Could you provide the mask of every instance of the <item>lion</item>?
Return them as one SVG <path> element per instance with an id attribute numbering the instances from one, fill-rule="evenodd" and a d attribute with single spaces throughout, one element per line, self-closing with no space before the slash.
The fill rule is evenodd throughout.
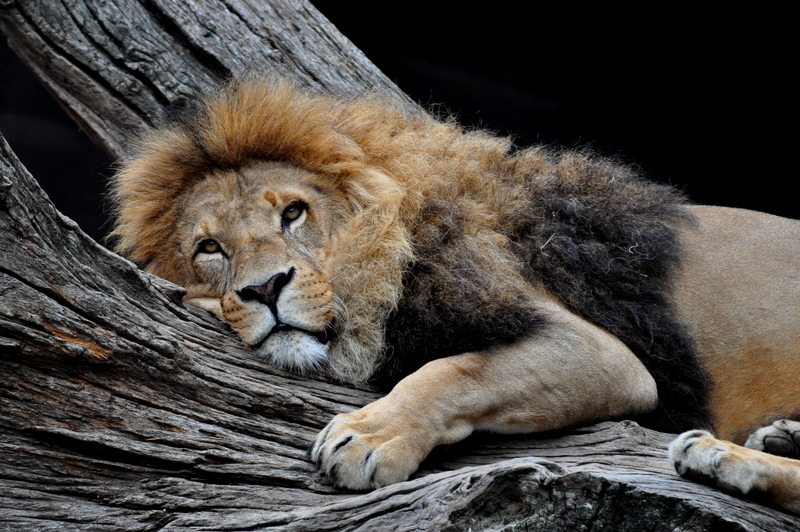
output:
<path id="1" fill-rule="evenodd" d="M 318 469 L 338 486 L 362 491 L 406 480 L 435 446 L 460 441 L 476 430 L 509 433 L 539 432 L 603 420 L 630 418 L 660 431 L 685 432 L 669 450 L 680 474 L 716 482 L 728 491 L 767 493 L 785 509 L 800 512 L 800 462 L 760 452 L 797 456 L 799 447 L 800 363 L 800 222 L 740 209 L 691 205 L 673 188 L 645 180 L 631 168 L 585 151 L 514 147 L 511 140 L 406 108 L 376 93 L 347 100 L 312 93 L 269 74 L 231 83 L 201 102 L 195 115 L 147 131 L 121 165 L 114 182 L 117 249 L 152 273 L 186 287 L 185 303 L 208 310 L 226 322 L 254 352 L 283 369 L 302 374 L 322 374 L 355 385 L 371 382 L 393 388 L 385 397 L 353 413 L 337 415 L 318 437 L 310 453 Z"/>

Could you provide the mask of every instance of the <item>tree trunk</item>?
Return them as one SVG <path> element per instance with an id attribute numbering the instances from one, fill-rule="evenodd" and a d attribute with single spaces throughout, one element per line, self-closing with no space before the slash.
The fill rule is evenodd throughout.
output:
<path id="1" fill-rule="evenodd" d="M 526 530 L 798 530 L 798 518 L 678 478 L 667 461 L 665 449 L 672 436 L 643 429 L 631 422 L 609 423 L 542 436 L 479 436 L 433 453 L 413 480 L 364 494 L 335 490 L 314 473 L 305 453 L 317 432 L 335 414 L 361 406 L 379 397 L 376 393 L 286 374 L 267 366 L 214 318 L 181 304 L 182 289 L 149 275 L 90 240 L 71 221 L 60 215 L 0 138 L 0 411 L 0 528 L 12 530 L 390 530 L 461 529 Z M 0 4 L 0 25 L 13 47 L 81 126 L 114 157 L 123 154 L 129 133 L 159 120 L 166 105 L 182 106 L 223 79 L 255 67 L 276 68 L 319 90 L 348 95 L 376 88 L 414 105 L 307 3 L 298 1 L 245 2 L 130 0 L 41 2 L 6 0 Z"/>

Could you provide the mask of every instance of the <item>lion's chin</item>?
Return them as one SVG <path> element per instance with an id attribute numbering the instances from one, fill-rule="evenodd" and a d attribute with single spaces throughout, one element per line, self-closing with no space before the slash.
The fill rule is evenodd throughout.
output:
<path id="1" fill-rule="evenodd" d="M 327 360 L 328 352 L 328 344 L 323 344 L 316 338 L 308 333 L 298 330 L 276 331 L 269 335 L 257 349 L 258 353 L 265 356 L 270 362 L 279 368 L 303 375 L 319 371 Z"/>

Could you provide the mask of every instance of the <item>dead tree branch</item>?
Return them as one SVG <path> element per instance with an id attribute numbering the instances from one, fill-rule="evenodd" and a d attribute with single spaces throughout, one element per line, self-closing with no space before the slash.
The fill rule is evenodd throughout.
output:
<path id="1" fill-rule="evenodd" d="M 305 453 L 317 432 L 334 414 L 364 405 L 377 397 L 376 393 L 288 375 L 266 365 L 217 320 L 181 304 L 182 289 L 149 275 L 89 239 L 69 220 L 59 214 L 3 141 L 0 145 L 0 408 L 0 528 L 12 530 L 354 530 L 503 529 L 560 530 L 595 529 L 638 530 L 798 530 L 800 519 L 677 478 L 665 458 L 665 447 L 672 436 L 645 430 L 632 423 L 609 423 L 541 437 L 477 437 L 434 453 L 413 480 L 365 494 L 336 491 L 315 475 Z M 115 157 L 123 154 L 130 133 L 161 118 L 167 106 L 182 107 L 223 79 L 256 68 L 277 68 L 318 90 L 347 95 L 375 89 L 390 93 L 412 105 L 357 49 L 308 4 L 299 0 L 173 2 L 165 0 L 54 1 L 6 0 L 0 4 L 0 26 L 12 46 L 89 135 Z"/>

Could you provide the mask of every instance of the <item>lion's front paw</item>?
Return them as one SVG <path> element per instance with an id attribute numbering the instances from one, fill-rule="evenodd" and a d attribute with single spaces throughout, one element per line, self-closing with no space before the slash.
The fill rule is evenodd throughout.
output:
<path id="1" fill-rule="evenodd" d="M 750 435 L 745 444 L 745 447 L 781 456 L 792 458 L 796 458 L 800 457 L 800 422 L 787 420 L 778 420 L 771 425 L 758 429 Z"/>
<path id="2" fill-rule="evenodd" d="M 337 415 L 319 435 L 311 451 L 311 456 L 319 470 L 333 481 L 336 486 L 359 490 L 375 488 L 406 480 L 412 474 L 435 445 L 431 433 L 425 430 L 425 424 L 402 415 L 381 404 L 384 399 L 352 413 Z"/>

